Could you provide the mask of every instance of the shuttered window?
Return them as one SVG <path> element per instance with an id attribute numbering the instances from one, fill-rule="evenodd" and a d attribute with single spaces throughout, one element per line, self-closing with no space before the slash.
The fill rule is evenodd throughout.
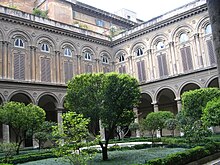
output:
<path id="1" fill-rule="evenodd" d="M 207 43 L 207 47 L 209 56 L 210 63 L 211 65 L 216 64 L 216 57 L 214 51 L 213 44 L 211 40 L 207 40 L 206 43 Z"/>
<path id="2" fill-rule="evenodd" d="M 188 71 L 193 69 L 192 58 L 191 53 L 190 46 L 185 47 L 180 49 L 182 59 L 183 71 Z"/>
<path id="3" fill-rule="evenodd" d="M 157 56 L 158 61 L 159 73 L 160 77 L 163 77 L 168 75 L 167 63 L 166 58 L 166 54 L 162 54 Z"/>
<path id="4" fill-rule="evenodd" d="M 142 82 L 146 80 L 146 76 L 145 69 L 144 60 L 137 62 L 138 76 L 140 82 Z"/>
<path id="5" fill-rule="evenodd" d="M 49 63 L 51 63 L 49 58 L 41 58 L 41 81 L 47 82 L 51 82 L 51 64 Z"/>
<path id="6" fill-rule="evenodd" d="M 124 73 L 125 75 L 126 71 L 126 67 L 124 66 L 119 66 L 118 70 L 120 74 L 123 74 Z"/>
<path id="7" fill-rule="evenodd" d="M 92 65 L 90 64 L 85 64 L 85 73 L 92 73 Z"/>
<path id="8" fill-rule="evenodd" d="M 69 82 L 68 81 L 72 79 L 73 75 L 73 63 L 68 61 L 65 61 L 64 64 L 64 69 L 65 83 Z"/>
<path id="9" fill-rule="evenodd" d="M 23 54 L 14 54 L 14 79 L 25 80 L 25 55 Z"/>

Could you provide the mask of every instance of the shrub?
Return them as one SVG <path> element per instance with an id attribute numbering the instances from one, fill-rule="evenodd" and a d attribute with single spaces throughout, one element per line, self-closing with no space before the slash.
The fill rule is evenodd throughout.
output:
<path id="1" fill-rule="evenodd" d="M 0 150 L 4 155 L 4 162 L 8 163 L 10 158 L 14 157 L 12 156 L 16 154 L 16 143 L 1 143 L 0 146 Z"/>

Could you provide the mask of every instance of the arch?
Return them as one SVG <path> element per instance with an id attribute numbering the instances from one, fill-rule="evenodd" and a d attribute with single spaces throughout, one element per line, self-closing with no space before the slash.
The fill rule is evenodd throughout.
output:
<path id="1" fill-rule="evenodd" d="M 45 93 L 41 94 L 38 98 L 37 105 L 44 109 L 46 113 L 46 120 L 49 121 L 57 122 L 57 113 L 58 101 L 57 97 L 54 94 L 50 93 Z"/>
<path id="2" fill-rule="evenodd" d="M 97 58 L 94 50 L 92 47 L 86 45 L 82 47 L 81 51 L 81 55 L 82 55 L 87 51 L 91 52 L 91 56 L 92 54 L 93 58 Z"/>
<path id="3" fill-rule="evenodd" d="M 138 118 L 139 120 L 146 117 L 149 113 L 154 111 L 152 103 L 152 97 L 147 93 L 142 93 L 141 95 L 140 102 L 137 108 L 138 110 Z"/>
<path id="4" fill-rule="evenodd" d="M 8 101 L 12 101 L 21 102 L 25 104 L 26 105 L 30 103 L 36 104 L 35 103 L 34 99 L 31 95 L 31 94 L 25 91 L 17 91 L 12 93 L 11 93 L 8 98 Z"/>
<path id="5" fill-rule="evenodd" d="M 158 89 L 157 90 L 155 93 L 153 100 L 153 102 L 157 102 L 157 99 L 159 94 L 162 90 L 167 89 L 171 90 L 175 95 L 176 96 L 177 95 L 175 91 L 172 87 L 168 86 L 164 86 L 162 87 L 161 87 Z"/>
<path id="6" fill-rule="evenodd" d="M 163 41 L 167 42 L 168 40 L 168 36 L 166 34 L 162 33 L 158 34 L 157 34 L 153 37 L 152 38 L 150 42 L 150 47 L 153 48 L 155 44 L 156 45 L 159 41 Z"/>
<path id="7" fill-rule="evenodd" d="M 75 53 L 72 55 L 76 55 L 80 53 L 78 51 L 75 44 L 69 40 L 65 40 L 63 41 L 62 41 L 59 48 L 60 52 L 64 52 L 62 51 L 67 47 L 68 47 Z"/>
<path id="8" fill-rule="evenodd" d="M 5 40 L 5 36 L 4 32 L 0 27 L 0 41 L 4 41 Z"/>
<path id="9" fill-rule="evenodd" d="M 182 33 L 189 33 L 193 32 L 192 28 L 193 29 L 190 25 L 180 25 L 176 27 L 172 33 L 171 37 L 172 35 L 172 41 L 177 41 L 179 37 Z"/>
<path id="10" fill-rule="evenodd" d="M 204 29 L 209 23 L 210 25 L 209 16 L 207 15 L 205 16 L 199 20 L 199 22 L 197 24 L 196 29 L 197 33 L 204 33 Z"/>
<path id="11" fill-rule="evenodd" d="M 9 31 L 8 36 L 10 42 L 17 37 L 19 37 L 23 39 L 27 44 L 28 42 L 28 45 L 32 45 L 33 41 L 31 35 L 30 34 L 23 31 L 20 31 L 22 30 L 15 28 L 17 29 L 12 29 L 14 30 Z"/>
<path id="12" fill-rule="evenodd" d="M 4 103 L 5 101 L 5 99 L 1 93 L 0 94 L 0 105 Z"/>
<path id="13" fill-rule="evenodd" d="M 178 96 L 181 96 L 184 92 L 197 89 L 201 88 L 201 87 L 198 83 L 194 82 L 186 82 L 188 83 L 184 83 L 180 89 L 180 91 L 179 89 L 180 95 Z"/>
<path id="14" fill-rule="evenodd" d="M 124 61 L 120 61 L 123 62 L 125 62 L 127 58 L 126 58 L 128 55 L 127 51 L 123 50 L 125 49 L 121 49 L 117 51 L 115 55 L 115 59 L 116 63 L 119 63 L 119 59 L 121 55 L 122 56 L 124 57 Z M 117 59 L 118 59 L 118 60 L 117 61 Z"/>
<path id="15" fill-rule="evenodd" d="M 219 82 L 217 81 L 219 81 L 217 76 L 214 76 L 208 80 L 206 84 L 206 87 L 215 87 L 219 88 Z"/>
<path id="16" fill-rule="evenodd" d="M 138 42 L 134 43 L 131 47 L 130 51 L 130 55 L 134 54 L 132 53 L 134 52 L 136 52 L 134 51 L 138 48 L 144 49 L 143 50 L 147 48 L 144 42 Z"/>
<path id="17" fill-rule="evenodd" d="M 43 34 L 39 36 L 38 36 L 35 41 L 36 43 L 36 45 L 39 49 L 39 45 L 43 44 L 41 43 L 45 43 L 49 44 L 50 47 L 52 51 L 55 50 L 57 50 L 57 46 L 55 40 L 51 37 L 49 35 Z"/>
<path id="18" fill-rule="evenodd" d="M 156 99 L 159 111 L 165 111 L 163 110 L 169 111 L 175 114 L 179 113 L 178 112 L 176 99 L 176 95 L 172 88 L 168 88 L 166 87 L 161 89 L 157 92 Z"/>

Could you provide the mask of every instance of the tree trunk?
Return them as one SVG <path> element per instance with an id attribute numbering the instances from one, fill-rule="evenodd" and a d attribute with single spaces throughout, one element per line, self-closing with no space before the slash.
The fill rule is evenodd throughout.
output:
<path id="1" fill-rule="evenodd" d="M 103 145 L 102 150 L 102 156 L 104 161 L 108 160 L 107 147 L 107 146 L 104 147 Z"/>
<path id="2" fill-rule="evenodd" d="M 212 28 L 212 33 L 214 46 L 216 58 L 217 59 L 218 71 L 218 76 L 219 88 L 220 86 L 220 0 L 207 0 L 208 11 L 209 13 L 211 26 Z"/>

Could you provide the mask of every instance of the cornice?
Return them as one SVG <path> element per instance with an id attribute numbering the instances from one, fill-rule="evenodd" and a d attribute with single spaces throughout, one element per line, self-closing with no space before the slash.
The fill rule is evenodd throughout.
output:
<path id="1" fill-rule="evenodd" d="M 140 27 L 144 24 L 149 23 L 147 22 L 146 22 L 136 27 L 132 28 L 126 32 L 119 34 L 119 36 L 115 36 L 119 38 L 115 40 L 114 41 L 114 37 L 113 40 L 112 45 L 113 47 L 120 44 L 128 41 L 146 34 L 150 32 L 154 31 L 169 25 L 180 21 L 193 16 L 200 13 L 208 10 L 206 4 L 199 6 L 185 12 L 181 13 L 169 18 L 163 20 L 155 23 L 151 25 L 147 26 L 144 28 L 140 29 Z M 135 30 L 135 28 L 139 29 L 141 30 Z M 153 21 L 155 20 L 150 20 Z M 132 32 L 133 31 L 135 32 Z"/>

